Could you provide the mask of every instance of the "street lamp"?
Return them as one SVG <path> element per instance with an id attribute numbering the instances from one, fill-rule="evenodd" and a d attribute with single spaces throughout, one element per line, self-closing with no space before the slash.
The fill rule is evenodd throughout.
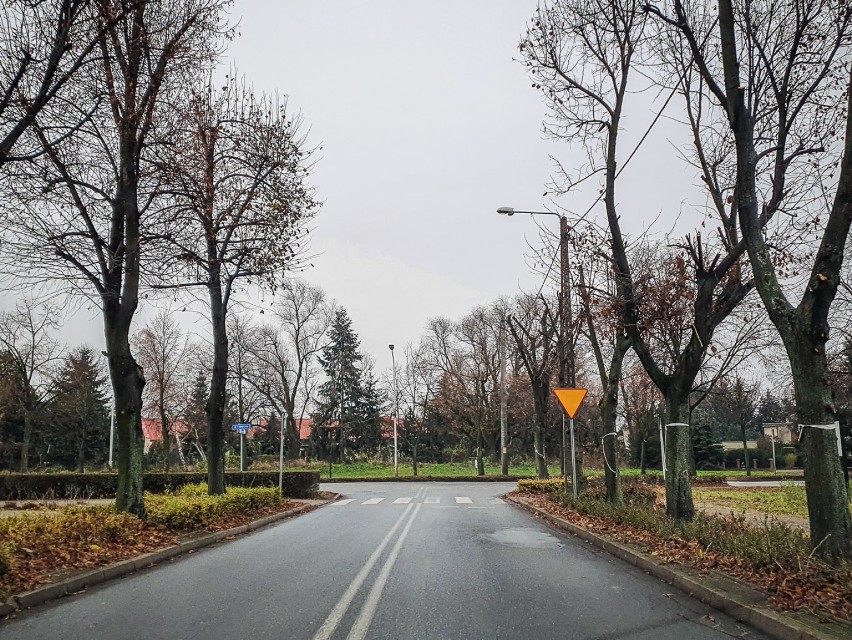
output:
<path id="1" fill-rule="evenodd" d="M 397 427 L 398 417 L 398 411 L 399 407 L 398 402 L 398 390 L 396 378 L 395 362 L 394 349 L 394 345 L 390 343 L 389 347 L 392 358 L 393 384 L 394 388 L 394 405 L 393 424 L 394 446 L 394 474 L 395 478 L 398 478 L 398 431 Z"/>
<path id="2" fill-rule="evenodd" d="M 512 207 L 503 206 L 497 209 L 498 214 L 511 217 L 516 214 L 539 215 L 548 215 L 558 217 L 560 222 L 559 241 L 560 255 L 560 295 L 559 312 L 560 324 L 558 345 L 559 355 L 559 369 L 558 380 L 560 387 L 570 386 L 576 388 L 576 371 L 573 341 L 568 338 L 568 329 L 573 323 L 571 301 L 568 291 L 569 259 L 567 238 L 568 234 L 567 217 L 554 212 L 517 210 Z M 567 436 L 565 418 L 563 411 L 562 422 L 562 462 L 565 487 L 567 492 Z M 576 462 L 572 451 L 572 472 L 575 468 Z M 576 497 L 577 486 L 575 478 L 573 489 Z M 571 434 L 573 442 L 573 429 Z"/>
<path id="3" fill-rule="evenodd" d="M 110 385 L 112 404 L 111 409 L 110 426 L 109 441 L 108 464 L 109 469 L 112 470 L 113 466 L 114 430 L 115 432 L 115 399 L 111 376 L 110 377 Z M 102 350 L 101 354 L 108 358 L 109 356 L 107 351 Z"/>

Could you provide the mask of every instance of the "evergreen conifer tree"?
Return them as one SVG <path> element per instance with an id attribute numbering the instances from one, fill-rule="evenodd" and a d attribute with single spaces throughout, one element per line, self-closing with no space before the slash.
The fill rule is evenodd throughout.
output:
<path id="1" fill-rule="evenodd" d="M 322 457 L 328 457 L 333 453 L 341 462 L 343 454 L 341 447 L 356 442 L 361 419 L 361 411 L 363 400 L 360 342 L 352 327 L 352 322 L 344 308 L 337 311 L 329 330 L 329 342 L 318 358 L 327 380 L 320 386 L 313 416 L 314 426 L 313 439 Z"/>
<path id="2" fill-rule="evenodd" d="M 105 392 L 106 379 L 99 367 L 92 348 L 84 346 L 74 351 L 68 356 L 55 381 L 55 391 L 48 409 L 51 416 L 49 429 L 44 435 L 51 445 L 49 458 L 65 466 L 73 466 L 81 473 L 86 464 L 101 464 L 107 459 L 110 420 L 108 403 Z"/>

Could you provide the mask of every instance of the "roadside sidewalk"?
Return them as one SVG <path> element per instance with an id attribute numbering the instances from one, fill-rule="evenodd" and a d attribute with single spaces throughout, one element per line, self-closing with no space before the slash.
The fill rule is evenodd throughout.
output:
<path id="1" fill-rule="evenodd" d="M 298 507 L 261 518 L 252 522 L 225 530 L 191 536 L 177 544 L 152 552 L 93 569 L 77 571 L 55 582 L 41 586 L 31 591 L 13 595 L 4 603 L 0 603 L 0 622 L 17 611 L 65 596 L 75 594 L 87 588 L 127 574 L 152 567 L 162 562 L 216 543 L 313 510 L 339 499 L 339 493 L 330 497 L 318 499 L 289 499 L 290 502 L 301 503 Z"/>

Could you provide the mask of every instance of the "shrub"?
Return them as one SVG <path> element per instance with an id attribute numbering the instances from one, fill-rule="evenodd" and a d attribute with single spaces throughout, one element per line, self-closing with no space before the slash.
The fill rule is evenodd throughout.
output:
<path id="1" fill-rule="evenodd" d="M 225 518 L 254 512 L 260 509 L 279 505 L 282 499 L 276 488 L 230 488 L 225 495 L 213 496 L 206 495 L 206 484 L 182 486 L 176 494 L 146 495 L 147 518 L 149 523 L 162 526 L 170 530 L 191 530 L 209 527 L 217 518 Z"/>
<path id="2" fill-rule="evenodd" d="M 109 473 L 0 473 L 0 500 L 55 499 L 99 498 L 115 496 L 118 475 Z M 183 485 L 207 482 L 206 472 L 179 472 L 169 473 L 155 472 L 144 474 L 144 490 L 154 493 L 174 492 Z M 286 471 L 283 480 L 283 489 L 286 496 L 297 498 L 311 497 L 318 490 L 319 476 L 318 472 L 296 471 Z M 278 487 L 278 471 L 252 471 L 248 472 L 230 471 L 225 473 L 226 486 L 235 487 Z"/>
<path id="3" fill-rule="evenodd" d="M 785 468 L 791 469 L 795 466 L 797 459 L 797 455 L 794 453 L 786 453 L 783 457 L 783 461 Z"/>
<path id="4" fill-rule="evenodd" d="M 0 577 L 8 573 L 13 568 L 14 560 L 15 546 L 10 542 L 7 541 L 0 543 Z"/>
<path id="5" fill-rule="evenodd" d="M 563 490 L 564 482 L 562 478 L 552 478 L 550 479 L 523 479 L 518 481 L 517 487 L 517 491 L 521 493 L 549 494 Z"/>
<path id="6" fill-rule="evenodd" d="M 697 542 L 707 550 L 713 550 L 725 555 L 747 559 L 758 567 L 775 567 L 778 563 L 791 567 L 796 566 L 800 558 L 807 555 L 810 549 L 808 536 L 800 530 L 767 518 L 762 526 L 755 526 L 747 522 L 744 515 L 724 517 L 709 516 L 702 512 L 698 513 L 692 521 L 676 522 L 667 517 L 664 510 L 645 505 L 635 504 L 615 507 L 593 495 L 585 494 L 575 501 L 571 496 L 561 495 L 558 500 L 584 514 L 612 521 L 617 524 L 635 527 L 655 534 L 661 537 L 676 537 Z"/>
<path id="7" fill-rule="evenodd" d="M 627 479 L 622 478 L 621 486 L 622 490 L 622 495 L 624 503 L 630 505 L 653 505 L 657 499 L 657 491 L 651 484 L 642 482 L 632 478 Z M 583 495 L 593 499 L 606 500 L 606 488 L 602 478 L 594 478 L 589 480 L 586 490 Z"/>

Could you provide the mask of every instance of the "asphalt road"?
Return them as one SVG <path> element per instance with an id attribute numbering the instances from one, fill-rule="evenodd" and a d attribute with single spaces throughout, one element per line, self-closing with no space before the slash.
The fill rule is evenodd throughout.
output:
<path id="1" fill-rule="evenodd" d="M 0 625 L 2 640 L 230 639 L 262 640 L 303 639 L 498 639 L 696 640 L 734 637 L 765 638 L 623 562 L 549 528 L 498 498 L 514 485 L 489 483 L 365 483 L 328 486 L 345 495 L 341 502 L 87 591 L 37 608 Z"/>

